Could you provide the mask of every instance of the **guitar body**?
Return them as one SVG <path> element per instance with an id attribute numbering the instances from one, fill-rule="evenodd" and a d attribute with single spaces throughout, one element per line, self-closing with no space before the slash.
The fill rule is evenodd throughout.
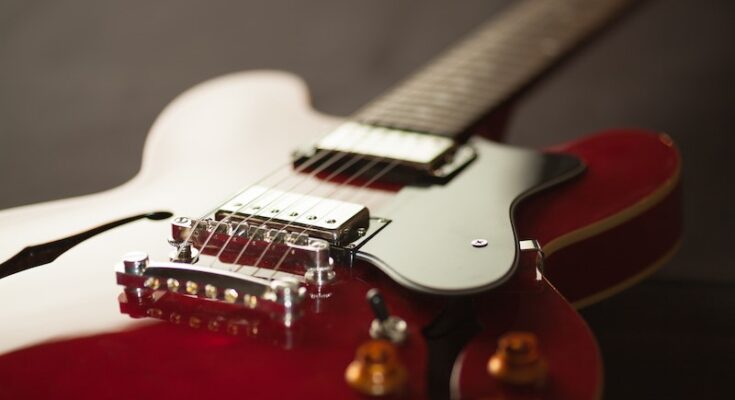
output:
<path id="1" fill-rule="evenodd" d="M 294 336 L 269 330 L 266 322 L 228 332 L 226 325 L 209 324 L 204 310 L 170 323 L 131 318 L 127 314 L 171 320 L 179 304 L 162 299 L 153 307 L 137 307 L 126 300 L 115 280 L 113 265 L 130 250 L 145 250 L 154 259 L 166 259 L 171 249 L 166 239 L 170 234 L 169 222 L 140 220 L 100 233 L 69 249 L 50 263 L 0 279 L 2 335 L 0 343 L 0 398 L 74 397 L 78 398 L 240 396 L 252 398 L 351 398 L 360 396 L 344 382 L 344 372 L 359 345 L 369 339 L 367 328 L 372 318 L 364 297 L 366 289 L 380 288 L 392 310 L 408 322 L 410 339 L 398 350 L 409 377 L 405 395 L 412 398 L 427 398 L 427 364 L 433 355 L 422 332 L 448 303 L 447 297 L 412 293 L 366 262 L 335 270 L 339 278 L 333 294 Z M 593 335 L 565 298 L 584 305 L 636 281 L 659 265 L 671 254 L 679 238 L 678 189 L 679 155 L 666 136 L 640 131 L 606 132 L 548 150 L 580 156 L 588 166 L 585 174 L 524 201 L 517 209 L 516 226 L 520 239 L 537 239 L 547 254 L 546 278 L 530 290 L 496 291 L 470 299 L 477 312 L 479 330 L 453 365 L 449 365 L 455 397 L 472 397 L 593 399 L 601 391 L 601 361 Z M 53 241 L 121 218 L 162 210 L 178 215 L 198 215 L 229 196 L 238 186 L 258 180 L 264 172 L 289 163 L 290 150 L 335 128 L 342 121 L 311 111 L 304 83 L 290 75 L 268 71 L 233 74 L 201 84 L 180 96 L 160 116 L 149 135 L 140 174 L 124 185 L 103 193 L 0 211 L 0 260 L 7 260 L 27 246 Z M 511 329 L 531 330 L 538 336 L 541 350 L 549 362 L 549 385 L 528 393 L 494 382 L 484 369 L 487 359 L 493 353 L 499 336 Z M 363 204 L 384 205 L 397 193 L 392 189 L 342 187 L 344 197 L 356 196 Z"/>

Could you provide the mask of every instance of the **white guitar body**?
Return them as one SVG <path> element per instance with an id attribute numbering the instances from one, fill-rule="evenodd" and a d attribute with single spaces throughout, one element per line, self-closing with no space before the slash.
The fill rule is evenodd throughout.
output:
<path id="1" fill-rule="evenodd" d="M 198 217 L 231 196 L 238 190 L 288 162 L 290 150 L 332 129 L 340 123 L 339 119 L 319 114 L 310 108 L 307 90 L 303 82 L 296 77 L 282 72 L 258 71 L 228 75 L 203 83 L 182 94 L 165 109 L 152 127 L 146 143 L 141 170 L 132 180 L 114 189 L 86 196 L 14 208 L 0 212 L 0 262 L 6 260 L 27 246 L 57 240 L 111 221 L 143 213 L 164 210 L 176 215 Z M 0 312 L 0 354 L 53 339 L 124 329 L 145 322 L 135 321 L 119 312 L 117 298 L 122 288 L 115 283 L 114 266 L 130 250 L 145 250 L 153 260 L 167 260 L 171 247 L 165 240 L 170 234 L 170 221 L 139 220 L 99 234 L 74 247 L 52 262 L 0 280 L 0 291 L 4 300 Z"/>

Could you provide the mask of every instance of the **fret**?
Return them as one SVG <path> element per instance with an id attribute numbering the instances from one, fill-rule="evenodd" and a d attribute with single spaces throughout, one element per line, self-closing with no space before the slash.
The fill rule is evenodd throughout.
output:
<path id="1" fill-rule="evenodd" d="M 357 112 L 353 117 L 355 121 L 383 126 L 400 128 L 454 137 L 465 131 L 489 111 L 498 106 L 578 44 L 582 38 L 611 18 L 632 0 L 524 0 L 503 11 L 498 17 L 482 25 L 456 46 L 446 51 L 423 69 Z"/>

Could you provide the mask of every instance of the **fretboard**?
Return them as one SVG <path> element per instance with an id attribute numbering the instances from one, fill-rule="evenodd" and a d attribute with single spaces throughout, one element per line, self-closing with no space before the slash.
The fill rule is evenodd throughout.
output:
<path id="1" fill-rule="evenodd" d="M 489 112 L 516 93 L 576 46 L 588 35 L 601 27 L 632 0 L 523 0 L 511 6 L 495 18 L 482 25 L 473 33 L 393 89 L 361 109 L 352 117 L 356 122 L 454 137 L 465 131 Z"/>

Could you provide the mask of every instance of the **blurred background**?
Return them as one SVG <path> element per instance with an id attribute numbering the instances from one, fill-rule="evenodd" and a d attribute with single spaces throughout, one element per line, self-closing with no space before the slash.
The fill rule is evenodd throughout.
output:
<path id="1" fill-rule="evenodd" d="M 101 0 L 0 0 L 0 209 L 90 193 L 118 186 L 138 172 L 146 132 L 162 108 L 180 92 L 202 81 L 229 72 L 252 69 L 282 69 L 302 76 L 310 87 L 316 110 L 345 116 L 411 72 L 447 46 L 498 11 L 511 1 L 485 0 L 440 1 L 436 0 L 325 0 L 313 1 L 261 0 L 237 1 L 211 0 L 106 1 Z M 605 397 L 611 399 L 733 398 L 729 392 L 735 372 L 735 271 L 729 249 L 733 224 L 735 168 L 730 164 L 735 143 L 733 115 L 735 102 L 735 2 L 724 0 L 650 0 L 640 6 L 535 87 L 518 103 L 507 133 L 509 143 L 539 148 L 610 127 L 642 127 L 669 133 L 680 146 L 684 160 L 683 174 L 686 229 L 681 249 L 672 262 L 642 284 L 582 312 L 598 338 L 605 362 Z"/>

